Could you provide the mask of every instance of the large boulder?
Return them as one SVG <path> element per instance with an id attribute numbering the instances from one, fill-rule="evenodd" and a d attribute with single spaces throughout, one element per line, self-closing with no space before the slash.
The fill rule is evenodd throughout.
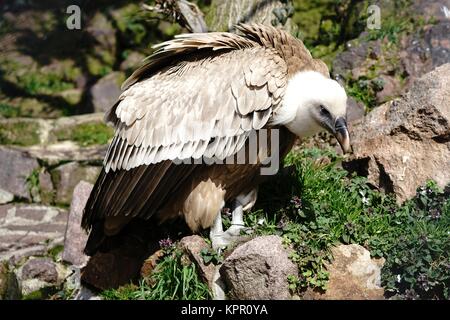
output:
<path id="1" fill-rule="evenodd" d="M 24 152 L 14 150 L 3 147 L 0 147 L 0 162 L 3 166 L 7 164 L 9 170 L 0 170 L 0 189 L 8 193 L 3 192 L 3 202 L 10 202 L 11 194 L 19 198 L 23 198 L 31 201 L 31 196 L 29 190 L 30 188 L 28 178 L 32 175 L 33 171 L 39 168 L 39 165 L 37 161 L 29 156 Z"/>
<path id="2" fill-rule="evenodd" d="M 74 189 L 65 236 L 64 249 L 62 259 L 78 267 L 84 266 L 88 260 L 88 256 L 85 255 L 83 251 L 88 237 L 87 233 L 81 227 L 81 222 L 84 208 L 86 204 L 93 187 L 93 185 L 84 181 L 80 181 Z"/>
<path id="3" fill-rule="evenodd" d="M 355 244 L 349 245 L 340 245 L 332 249 L 334 260 L 326 266 L 329 273 L 329 281 L 327 285 L 327 289 L 325 293 L 321 293 L 308 290 L 302 299 L 351 300 L 377 300 L 384 299 L 384 291 L 381 287 L 381 270 L 384 264 L 384 259 L 372 259 L 369 252 L 362 246 Z"/>
<path id="4" fill-rule="evenodd" d="M 417 188 L 430 180 L 435 180 L 442 188 L 450 182 L 450 64 L 446 64 L 416 81 L 409 92 L 403 97 L 378 107 L 373 111 L 362 121 L 354 126 L 351 132 L 351 139 L 354 153 L 352 157 L 344 161 L 343 166 L 347 169 L 368 177 L 370 183 L 387 192 L 394 192 L 399 202 L 403 201 L 414 196 Z"/>
<path id="5" fill-rule="evenodd" d="M 240 246 L 232 252 L 232 254 L 226 258 L 220 270 L 221 277 L 229 291 L 229 297 L 233 299 L 251 300 L 270 299 L 274 299 L 278 300 L 291 298 L 288 286 L 288 275 L 298 275 L 298 267 L 288 258 L 288 252 L 283 246 L 281 237 L 277 236 L 265 236 L 258 237 Z"/>

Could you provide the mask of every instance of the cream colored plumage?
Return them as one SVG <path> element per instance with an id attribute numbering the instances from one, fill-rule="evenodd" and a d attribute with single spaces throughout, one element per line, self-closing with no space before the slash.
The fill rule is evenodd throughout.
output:
<path id="1" fill-rule="evenodd" d="M 156 46 L 160 49 L 151 57 L 155 62 L 167 55 L 188 55 L 192 49 L 199 50 L 212 49 L 207 58 L 194 56 L 181 64 L 169 65 L 149 78 L 132 85 L 134 79 L 124 84 L 125 90 L 120 97 L 118 105 L 109 112 L 107 120 L 116 123 L 116 136 L 107 154 L 105 162 L 106 171 L 121 169 L 129 170 L 143 164 L 148 165 L 164 160 L 174 160 L 179 157 L 186 158 L 203 156 L 224 158 L 235 153 L 242 145 L 251 130 L 257 130 L 266 125 L 272 113 L 280 104 L 288 78 L 288 65 L 273 47 L 266 47 L 241 36 L 225 33 L 180 35 L 174 40 Z M 242 32 L 253 30 L 251 26 L 242 26 Z M 297 41 L 298 47 L 303 45 Z"/>
<path id="2" fill-rule="evenodd" d="M 107 113 L 104 119 L 114 125 L 116 132 L 105 158 L 104 168 L 88 201 L 83 218 L 83 227 L 89 229 L 94 227 L 87 247 L 98 248 L 97 238 L 92 233 L 101 231 L 103 223 L 107 234 L 118 233 L 133 217 L 150 218 L 156 213 L 162 220 L 182 213 L 192 230 L 208 227 L 225 201 L 254 189 L 257 184 L 256 174 L 261 163 L 245 166 L 204 165 L 176 166 L 173 161 L 194 158 L 209 158 L 224 159 L 235 154 L 247 143 L 249 134 L 262 128 L 272 129 L 272 123 L 282 108 L 290 113 L 288 117 L 294 119 L 296 108 L 283 106 L 284 96 L 290 80 L 305 71 L 313 71 L 320 75 L 319 83 L 330 81 L 328 69 L 322 61 L 313 59 L 301 41 L 283 31 L 267 26 L 254 24 L 238 26 L 241 35 L 225 33 L 186 34 L 156 46 L 157 51 L 123 85 L 124 90 L 116 104 Z M 284 123 L 278 123 L 276 128 L 282 128 L 282 155 L 286 154 L 292 146 L 295 136 L 283 127 Z M 208 191 L 212 201 L 202 218 L 188 204 L 194 204 L 197 211 L 200 199 L 208 198 Z M 305 116 L 301 115 L 299 121 L 290 123 L 292 128 L 302 127 Z M 345 116 L 345 112 L 340 109 L 335 116 Z"/>

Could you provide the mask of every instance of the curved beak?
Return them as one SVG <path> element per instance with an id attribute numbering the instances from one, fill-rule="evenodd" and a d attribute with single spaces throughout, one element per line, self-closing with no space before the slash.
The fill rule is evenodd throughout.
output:
<path id="1" fill-rule="evenodd" d="M 334 135 L 337 140 L 339 143 L 344 153 L 349 153 L 352 151 L 351 148 L 348 130 L 346 120 L 342 117 L 338 117 L 335 122 Z"/>

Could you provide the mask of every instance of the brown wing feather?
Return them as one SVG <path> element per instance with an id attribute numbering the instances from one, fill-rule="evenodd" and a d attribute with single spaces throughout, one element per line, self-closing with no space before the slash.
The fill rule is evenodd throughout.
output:
<path id="1" fill-rule="evenodd" d="M 196 165 L 176 165 L 172 164 L 173 157 L 182 154 L 184 158 L 206 154 L 213 156 L 226 157 L 234 153 L 247 137 L 250 131 L 259 129 L 267 123 L 273 110 L 277 108 L 282 99 L 287 81 L 292 74 L 303 69 L 318 69 L 323 73 L 325 65 L 316 63 L 302 43 L 283 31 L 260 25 L 244 25 L 239 28 L 243 35 L 224 33 L 192 34 L 178 36 L 176 39 L 157 46 L 157 50 L 147 64 L 137 70 L 124 84 L 124 92 L 104 118 L 116 127 L 116 134 L 105 160 L 105 169 L 101 172 L 84 212 L 82 226 L 88 229 L 111 217 L 127 216 L 150 218 L 175 191 L 195 173 Z"/>

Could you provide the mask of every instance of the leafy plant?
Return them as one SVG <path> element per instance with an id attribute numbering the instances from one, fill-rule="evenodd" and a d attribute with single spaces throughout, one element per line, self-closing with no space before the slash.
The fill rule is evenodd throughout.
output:
<path id="1" fill-rule="evenodd" d="M 201 250 L 200 254 L 203 259 L 204 264 L 207 265 L 211 263 L 214 265 L 217 265 L 221 263 L 223 259 L 223 257 L 216 251 L 211 249 L 207 249 L 205 248 Z"/>
<path id="2" fill-rule="evenodd" d="M 365 178 L 351 175 L 339 167 L 340 159 L 332 152 L 313 149 L 293 152 L 286 158 L 286 164 L 294 167 L 288 179 L 284 175 L 262 186 L 259 198 L 265 200 L 257 202 L 257 210 L 244 218 L 249 226 L 257 225 L 255 234 L 277 234 L 283 237 L 285 244 L 294 250 L 290 257 L 299 267 L 299 275 L 288 279 L 291 289 L 295 288 L 299 293 L 308 288 L 326 290 L 328 275 L 325 265 L 333 260 L 329 249 L 334 245 L 341 243 L 347 244 L 354 243 L 363 245 L 376 257 L 383 257 L 387 260 L 382 272 L 382 282 L 386 289 L 387 296 L 396 295 L 405 298 L 415 296 L 423 298 L 448 298 L 450 270 L 450 240 L 448 235 L 450 210 L 450 187 L 440 192 L 432 182 L 419 190 L 417 197 L 399 207 L 393 197 L 372 189 Z"/>
<path id="3" fill-rule="evenodd" d="M 370 81 L 367 77 L 361 77 L 356 80 L 349 80 L 347 84 L 347 92 L 348 94 L 364 104 L 367 108 L 372 109 L 377 106 L 376 92 L 383 89 L 383 83 L 381 83 L 375 79 Z"/>
<path id="4" fill-rule="evenodd" d="M 450 277 L 450 239 L 449 235 L 450 229 L 450 186 L 443 191 L 439 190 L 435 183 L 429 181 L 427 185 L 418 189 L 416 198 L 409 201 L 399 210 L 394 215 L 394 222 L 397 226 L 394 233 L 388 236 L 396 239 L 387 249 L 387 258 L 382 275 L 382 283 L 388 295 L 408 299 L 420 298 L 425 299 L 435 299 L 442 298 L 449 299 Z"/>

